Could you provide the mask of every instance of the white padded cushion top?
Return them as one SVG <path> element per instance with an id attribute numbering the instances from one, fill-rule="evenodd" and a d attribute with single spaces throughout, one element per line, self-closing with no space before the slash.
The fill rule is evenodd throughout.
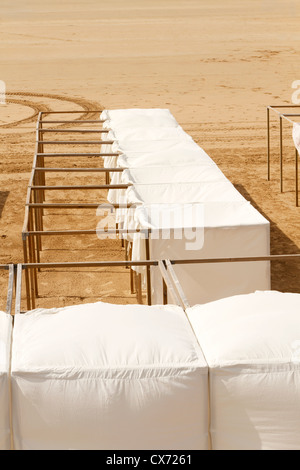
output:
<path id="1" fill-rule="evenodd" d="M 168 150 L 152 152 L 145 151 L 143 154 L 132 152 L 127 152 L 121 155 L 117 159 L 117 166 L 123 168 L 128 168 L 133 167 L 137 168 L 161 166 L 165 166 L 174 168 L 175 166 L 177 171 L 180 171 L 180 166 L 193 165 L 206 165 L 215 166 L 211 158 L 200 148 L 193 148 L 184 142 L 173 148 Z"/>
<path id="2" fill-rule="evenodd" d="M 162 183 L 172 183 L 210 181 L 224 181 L 226 178 L 216 165 L 182 165 L 181 168 L 162 166 L 143 168 L 132 168 L 122 171 L 122 182 L 126 184 L 135 184 L 133 183 L 141 184 L 145 183 L 149 184 Z"/>
<path id="3" fill-rule="evenodd" d="M 118 128 L 127 127 L 150 127 L 154 126 L 159 127 L 163 126 L 172 127 L 177 127 L 178 123 L 168 109 L 162 109 L 158 108 L 152 109 L 147 109 L 131 108 L 133 109 L 104 110 L 101 114 L 99 119 L 108 121 L 104 123 L 104 127 L 120 127 Z"/>
<path id="4" fill-rule="evenodd" d="M 156 141 L 173 140 L 173 142 L 184 140 L 187 141 L 192 141 L 192 138 L 179 126 L 175 127 L 138 127 L 120 128 L 116 127 L 108 133 L 108 139 L 117 140 L 120 144 L 126 148 L 126 141 L 137 141 L 141 140 L 146 141 Z"/>
<path id="5" fill-rule="evenodd" d="M 273 291 L 257 292 L 252 294 L 235 296 L 188 309 L 187 313 L 210 367 L 217 367 L 235 365 L 246 365 L 253 366 L 261 364 L 291 363 L 295 357 L 295 349 L 300 339 L 300 294 L 284 293 Z"/>
<path id="6" fill-rule="evenodd" d="M 157 203 L 176 203 L 215 202 L 231 202 L 246 201 L 243 197 L 228 180 L 223 181 L 209 182 L 178 183 L 144 184 L 135 184 L 134 186 L 130 186 L 126 191 L 126 197 L 128 202 L 133 204 L 138 203 L 154 204 Z"/>
<path id="7" fill-rule="evenodd" d="M 66 369 L 72 375 L 74 370 L 83 369 L 87 366 L 98 368 L 128 368 L 132 367 L 140 369 L 153 364 L 162 366 L 199 363 L 206 364 L 199 355 L 196 341 L 193 337 L 192 331 L 181 309 L 175 306 L 116 305 L 99 302 L 93 304 L 74 306 L 47 310 L 39 309 L 23 315 L 17 315 L 15 319 L 13 370 L 33 370 L 55 371 Z"/>

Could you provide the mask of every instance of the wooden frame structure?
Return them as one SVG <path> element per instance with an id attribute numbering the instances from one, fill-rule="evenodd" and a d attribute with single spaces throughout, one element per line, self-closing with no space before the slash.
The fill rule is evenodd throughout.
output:
<path id="1" fill-rule="evenodd" d="M 284 109 L 300 109 L 300 105 L 279 105 L 277 106 L 268 106 L 267 109 L 267 178 L 269 182 L 271 178 L 271 143 L 270 120 L 270 113 L 272 110 L 279 119 L 279 134 L 280 156 L 280 192 L 283 193 L 283 180 L 284 182 L 283 173 L 283 122 L 284 120 L 291 124 L 297 123 L 291 118 L 300 117 L 300 113 L 282 113 L 281 110 Z M 296 207 L 300 206 L 299 205 L 299 171 L 298 169 L 299 153 L 297 149 L 295 149 L 295 191 Z"/>
<path id="2" fill-rule="evenodd" d="M 111 129 L 100 128 L 96 129 L 75 128 L 72 126 L 92 123 L 101 125 L 104 121 L 100 119 L 78 119 L 72 120 L 57 118 L 49 120 L 48 115 L 68 115 L 76 114 L 80 115 L 101 114 L 101 109 L 91 111 L 63 111 L 39 112 L 36 130 L 36 148 L 26 197 L 24 222 L 22 232 L 24 264 L 30 263 L 38 265 L 34 269 L 26 270 L 27 308 L 35 308 L 35 299 L 38 295 L 38 283 L 37 276 L 42 267 L 40 256 L 42 249 L 42 238 L 46 236 L 63 236 L 96 235 L 101 233 L 100 229 L 54 230 L 44 230 L 43 218 L 45 209 L 97 209 L 101 203 L 103 209 L 120 208 L 124 206 L 117 204 L 103 203 L 101 201 L 89 203 L 81 202 L 50 203 L 46 201 L 46 192 L 51 191 L 58 191 L 82 190 L 89 191 L 97 189 L 125 189 L 130 185 L 120 184 L 110 184 L 109 173 L 114 172 L 122 172 L 124 168 L 105 168 L 101 158 L 111 156 L 118 156 L 120 153 L 99 151 L 95 152 L 63 152 L 47 153 L 44 148 L 48 145 L 62 146 L 94 145 L 98 147 L 112 144 L 114 140 L 62 140 L 50 138 L 45 140 L 44 135 L 49 133 L 50 135 L 71 133 L 80 134 L 107 134 Z M 46 185 L 46 174 L 62 173 L 66 172 L 73 174 L 89 172 L 96 173 L 105 173 L 105 184 L 93 185 Z M 67 165 L 54 167 L 45 165 L 47 159 L 58 158 L 63 161 L 78 157 L 99 157 L 102 161 L 97 168 L 81 167 L 71 167 Z M 140 280 L 136 278 L 137 295 L 140 296 L 141 285 Z M 130 268 L 131 289 L 134 290 L 134 274 Z M 119 236 L 121 232 L 118 228 L 114 231 L 103 230 L 103 233 L 114 233 Z M 127 244 L 122 240 L 122 246 L 125 246 L 125 252 L 127 255 Z M 49 124 L 63 126 L 58 128 L 48 127 Z M 148 294 L 148 303 L 152 302 Z"/>
<path id="3" fill-rule="evenodd" d="M 6 309 L 6 313 L 10 315 L 12 314 L 12 308 L 13 298 L 15 283 L 15 267 L 12 263 L 8 265 L 0 265 L 0 270 L 4 270 L 8 271 L 8 285 L 7 292 Z"/>

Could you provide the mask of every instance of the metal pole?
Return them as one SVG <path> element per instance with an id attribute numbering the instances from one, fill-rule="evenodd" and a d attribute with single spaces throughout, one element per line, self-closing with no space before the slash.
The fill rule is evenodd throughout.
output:
<path id="1" fill-rule="evenodd" d="M 104 173 L 111 172 L 119 172 L 119 173 L 123 172 L 126 168 L 97 168 L 92 167 L 92 168 L 85 167 L 85 168 L 56 168 L 45 167 L 45 168 L 36 167 L 34 172 L 41 172 L 39 171 L 46 172 L 58 172 L 56 173 L 63 172 L 100 172 Z"/>
<path id="2" fill-rule="evenodd" d="M 180 259 L 170 260 L 171 265 L 182 264 L 206 264 L 215 263 L 242 262 L 265 261 L 287 261 L 295 259 L 300 259 L 300 254 L 289 254 L 285 255 L 278 255 L 260 256 L 246 257 L 228 258 L 224 258 L 190 259 Z"/>
<path id="3" fill-rule="evenodd" d="M 90 190 L 111 189 L 126 189 L 131 186 L 133 185 L 131 184 L 123 184 L 119 183 L 121 184 L 110 184 L 88 185 L 84 185 L 62 186 L 41 186 L 37 185 L 28 187 L 34 192 L 39 192 L 42 190 L 47 191 L 45 190 L 53 191 L 57 190 L 61 191 L 66 190 Z M 36 204 L 39 202 L 35 202 Z"/>
<path id="4" fill-rule="evenodd" d="M 103 133 L 107 133 L 110 131 L 107 129 L 96 129 L 98 130 L 92 129 L 42 129 L 42 127 L 40 127 L 40 135 L 46 133 L 96 133 L 94 134 Z M 42 121 L 41 124 L 42 126 Z"/>
<path id="5" fill-rule="evenodd" d="M 58 145 L 111 145 L 115 142 L 112 140 L 106 140 L 101 141 L 39 141 L 38 144 L 42 144 L 44 146 L 45 144 Z"/>
<path id="6" fill-rule="evenodd" d="M 117 152 L 91 152 L 87 153 L 85 152 L 67 153 L 63 152 L 55 153 L 49 153 L 47 152 L 42 154 L 37 153 L 37 155 L 41 155 L 44 159 L 44 157 L 49 157 L 53 158 L 58 157 L 94 157 L 113 156 L 117 157 L 121 154 Z"/>
<path id="7" fill-rule="evenodd" d="M 281 194 L 283 191 L 283 128 L 282 130 L 283 125 L 282 116 L 280 116 L 280 188 Z"/>
<path id="8" fill-rule="evenodd" d="M 43 123 L 46 124 L 69 124 L 86 123 L 102 123 L 105 121 L 97 120 L 83 120 L 77 119 L 79 120 L 43 120 Z M 103 132 L 107 132 L 111 129 L 103 129 Z"/>
<path id="9" fill-rule="evenodd" d="M 97 109 L 93 110 L 79 110 L 73 111 L 75 110 L 54 111 L 43 111 L 39 113 L 42 115 L 61 114 L 93 114 L 98 113 L 98 114 L 102 113 L 103 109 L 102 110 L 98 110 Z M 98 121 L 97 119 L 97 122 L 101 123 L 105 122 L 105 120 L 101 120 L 100 117 Z"/>
<path id="10" fill-rule="evenodd" d="M 267 178 L 269 182 L 270 180 L 270 110 L 268 106 L 267 108 Z"/>

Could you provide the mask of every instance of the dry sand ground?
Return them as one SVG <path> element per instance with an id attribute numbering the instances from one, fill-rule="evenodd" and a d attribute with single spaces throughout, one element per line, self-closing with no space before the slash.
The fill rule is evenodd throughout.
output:
<path id="1" fill-rule="evenodd" d="M 300 35 L 299 30 L 300 6 L 298 0 L 115 0 L 64 1 L 18 0 L 13 2 L 2 0 L 0 8 L 1 21 L 0 42 L 0 77 L 7 85 L 7 105 L 0 105 L 0 263 L 23 262 L 21 236 L 26 192 L 35 149 L 35 128 L 38 111 L 47 110 L 153 107 L 169 108 L 182 127 L 204 148 L 241 192 L 271 223 L 271 253 L 298 253 L 300 245 L 299 217 L 300 209 L 295 207 L 293 149 L 290 129 L 285 125 L 285 183 L 283 195 L 279 190 L 278 151 L 278 123 L 273 119 L 272 136 L 272 181 L 268 182 L 266 176 L 266 105 L 291 104 L 292 82 L 300 78 L 297 64 Z M 135 297 L 130 294 L 128 271 L 117 269 L 98 274 L 87 273 L 87 283 L 81 285 L 79 272 L 68 276 L 64 273 L 41 273 L 41 298 L 38 305 L 66 304 L 102 298 L 113 302 L 135 302 Z M 101 241 L 83 238 L 77 242 L 73 239 L 46 240 L 41 261 L 124 259 L 119 241 Z M 272 287 L 279 290 L 299 292 L 299 268 L 294 264 L 274 263 L 272 270 Z M 73 215 L 69 211 L 67 215 L 46 216 L 46 227 L 79 227 L 95 228 L 97 222 L 96 213 Z M 1 284 L 3 299 L 5 283 L 1 275 Z M 85 182 L 97 181 L 87 175 Z M 91 159 L 89 167 L 100 163 Z M 91 194 L 89 199 L 94 200 L 99 195 Z"/>

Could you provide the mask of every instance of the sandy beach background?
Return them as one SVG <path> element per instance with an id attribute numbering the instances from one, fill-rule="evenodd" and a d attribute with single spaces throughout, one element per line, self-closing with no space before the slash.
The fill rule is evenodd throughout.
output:
<path id="1" fill-rule="evenodd" d="M 0 263 L 23 262 L 21 233 L 23 224 L 25 199 L 35 148 L 35 128 L 38 111 L 144 107 L 169 108 L 179 123 L 212 158 L 236 187 L 271 223 L 271 253 L 300 253 L 299 208 L 295 208 L 294 177 L 294 152 L 290 129 L 285 124 L 284 155 L 284 194 L 279 191 L 279 159 L 278 120 L 272 120 L 272 180 L 267 182 L 266 149 L 266 105 L 292 104 L 293 82 L 300 79 L 298 63 L 300 5 L 298 0 L 117 0 L 59 1 L 43 2 L 39 0 L 2 0 L 0 8 L 0 78 L 6 85 L 6 104 L 0 104 Z M 41 273 L 41 297 L 39 305 L 67 304 L 100 299 L 115 302 L 135 302 L 135 297 L 130 294 L 128 270 L 116 269 L 98 273 L 86 273 L 87 283 L 82 284 L 82 273 Z M 117 240 L 82 239 L 78 240 L 46 240 L 41 261 L 124 259 L 124 254 Z M 283 291 L 299 292 L 300 265 L 275 262 L 272 268 L 272 288 Z M 65 215 L 55 214 L 56 227 L 65 228 L 78 226 L 78 219 L 82 227 L 96 228 L 97 214 L 69 214 Z M 80 180 L 94 184 L 95 176 L 87 175 Z M 54 225 L 54 215 L 46 219 L 46 228 Z M 5 296 L 5 283 L 1 274 L 2 301 Z M 90 167 L 99 163 L 90 161 Z"/>

